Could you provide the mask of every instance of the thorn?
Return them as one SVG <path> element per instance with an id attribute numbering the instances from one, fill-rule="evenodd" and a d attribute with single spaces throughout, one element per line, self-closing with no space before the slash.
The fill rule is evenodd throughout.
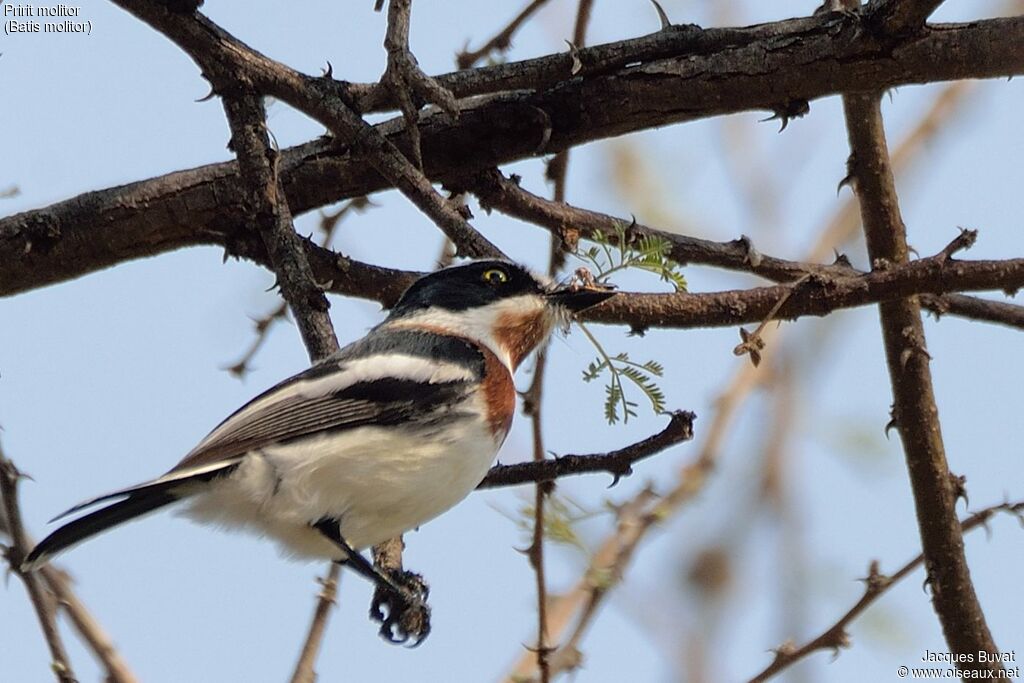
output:
<path id="1" fill-rule="evenodd" d="M 200 103 L 208 101 L 214 98 L 217 94 L 212 84 L 211 84 L 209 93 L 204 96 L 198 99 L 194 100 L 195 103 Z"/>
<path id="2" fill-rule="evenodd" d="M 742 233 L 740 237 L 737 241 L 744 247 L 744 261 L 753 267 L 756 268 L 760 266 L 763 260 L 762 256 L 753 245 L 751 238 Z"/>
<path id="3" fill-rule="evenodd" d="M 662 6 L 655 0 L 650 0 L 657 13 L 661 24 L 661 31 L 671 27 L 671 22 Z"/>
<path id="4" fill-rule="evenodd" d="M 867 587 L 868 593 L 876 593 L 889 586 L 892 581 L 891 578 L 882 573 L 880 569 L 878 560 L 872 560 L 869 566 L 869 572 L 867 577 L 860 579 Z"/>
<path id="5" fill-rule="evenodd" d="M 887 423 L 884 428 L 884 434 L 887 440 L 889 438 L 889 433 L 891 429 L 898 428 L 898 421 L 895 404 L 892 404 L 890 410 L 890 419 Z"/>
<path id="6" fill-rule="evenodd" d="M 921 584 L 922 591 L 926 594 L 928 593 L 928 588 L 934 581 L 931 568 L 928 564 L 926 559 L 925 567 L 926 565 L 926 575 Z"/>
<path id="7" fill-rule="evenodd" d="M 834 642 L 830 644 L 832 651 L 832 662 L 836 661 L 841 653 L 841 648 L 849 648 L 851 645 L 851 641 L 848 632 L 844 629 L 840 629 L 835 635 Z"/>
<path id="8" fill-rule="evenodd" d="M 837 249 L 833 249 L 835 257 L 834 260 L 833 265 L 838 266 L 853 267 L 848 257 L 844 253 L 840 253 Z"/>
<path id="9" fill-rule="evenodd" d="M 969 499 L 966 488 L 966 476 L 962 475 L 957 475 L 949 471 L 948 475 L 951 488 L 954 495 L 954 503 L 963 498 L 965 506 L 969 508 Z"/>
<path id="10" fill-rule="evenodd" d="M 566 40 L 565 42 L 569 47 L 569 51 L 572 61 L 572 66 L 569 75 L 574 76 L 582 69 L 583 65 L 579 57 L 579 49 L 570 41 Z"/>
<path id="11" fill-rule="evenodd" d="M 619 482 L 622 477 L 627 477 L 633 474 L 632 466 L 627 465 L 620 471 L 611 472 L 613 479 L 607 488 L 610 489 L 616 486 Z"/>
<path id="12" fill-rule="evenodd" d="M 776 660 L 792 657 L 797 652 L 797 648 L 795 644 L 792 640 L 787 640 L 776 648 L 769 650 L 771 652 L 775 655 Z"/>

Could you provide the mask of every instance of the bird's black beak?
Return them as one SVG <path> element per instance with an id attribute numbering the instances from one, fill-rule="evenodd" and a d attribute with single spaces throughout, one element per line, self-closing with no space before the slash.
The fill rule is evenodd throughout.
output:
<path id="1" fill-rule="evenodd" d="M 616 294 L 614 290 L 607 288 L 573 287 L 565 287 L 553 291 L 547 294 L 547 300 L 551 304 L 563 307 L 574 313 L 588 309 L 601 303 Z"/>

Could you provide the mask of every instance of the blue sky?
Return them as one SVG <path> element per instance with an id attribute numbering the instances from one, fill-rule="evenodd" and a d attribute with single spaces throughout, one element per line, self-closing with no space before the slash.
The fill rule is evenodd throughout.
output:
<path id="1" fill-rule="evenodd" d="M 236 360 L 252 339 L 251 320 L 274 308 L 270 275 L 249 263 L 221 262 L 221 251 L 205 247 L 142 260 L 0 302 L 0 421 L 5 451 L 34 478 L 21 489 L 25 518 L 36 537 L 46 533 L 45 520 L 83 498 L 149 478 L 171 466 L 226 414 L 265 387 L 306 366 L 306 355 L 292 325 L 278 327 L 242 383 L 220 369 Z M 681 645 L 688 633 L 707 632 L 720 680 L 742 679 L 768 663 L 766 651 L 790 636 L 810 636 L 855 602 L 871 558 L 890 571 L 914 554 L 919 543 L 899 441 L 881 438 L 890 402 L 876 313 L 865 309 L 782 326 L 793 354 L 811 354 L 818 343 L 830 346 L 800 385 L 795 401 L 800 417 L 790 448 L 792 494 L 806 555 L 803 634 L 784 633 L 778 624 L 789 599 L 779 588 L 794 565 L 777 561 L 778 534 L 769 520 L 754 520 L 722 628 L 694 620 L 700 606 L 677 586 L 688 553 L 735 532 L 735 515 L 753 496 L 752 467 L 773 418 L 760 392 L 729 433 L 715 477 L 696 502 L 652 535 L 584 644 L 583 681 L 677 680 Z M 78 6 L 95 27 L 91 36 L 0 36 L 0 92 L 4 92 L 0 189 L 17 184 L 20 195 L 0 201 L 2 216 L 45 205 L 84 192 L 229 158 L 227 128 L 219 102 L 195 103 L 208 89 L 193 63 L 168 41 L 109 3 L 87 0 Z M 322 567 L 287 561 L 268 543 L 195 526 L 168 513 L 103 536 L 62 558 L 81 594 L 143 681 L 286 680 L 305 632 Z M 718 240 L 749 234 L 762 251 L 798 259 L 848 193 L 834 193 L 848 155 L 838 99 L 821 100 L 781 135 L 756 112 L 730 118 L 749 151 L 739 162 L 763 170 L 776 215 L 753 209 L 736 184 L 721 121 L 701 121 L 573 150 L 568 194 L 571 202 Z M 385 645 L 365 616 L 371 590 L 364 580 L 346 576 L 319 663 L 320 680 L 365 680 L 385 669 L 397 679 L 475 681 L 499 678 L 534 638 L 534 589 L 519 530 L 505 515 L 526 501 L 526 490 L 476 493 L 455 510 L 407 537 L 406 563 L 431 581 L 435 632 L 415 651 Z M 1018 80 L 983 83 L 899 185 L 911 242 L 923 256 L 941 250 L 961 225 L 982 231 L 970 258 L 1016 257 L 1024 251 L 1020 116 L 1024 85 Z M 1024 496 L 1020 470 L 1022 364 L 1018 332 L 946 317 L 926 324 L 950 466 L 967 477 L 972 507 Z M 383 69 L 383 19 L 367 0 L 328 3 L 208 2 L 205 11 L 228 30 L 270 56 L 313 74 L 329 60 L 339 78 L 374 81 Z M 808 680 L 893 680 L 896 667 L 946 647 L 917 575 L 896 588 L 853 629 L 854 646 L 833 663 L 822 653 L 801 669 Z M 664 362 L 669 406 L 695 410 L 705 428 L 726 380 L 744 361 L 732 355 L 737 330 L 654 331 L 639 340 L 616 328 L 595 328 L 607 347 Z M 547 446 L 556 453 L 605 451 L 659 430 L 664 419 L 645 413 L 627 426 L 607 426 L 601 415 L 602 389 L 578 379 L 593 353 L 582 334 L 556 341 L 549 377 Z M 441 245 L 439 232 L 399 195 L 383 192 L 372 210 L 343 224 L 336 245 L 356 258 L 397 267 L 429 269 Z M 997 643 L 1024 653 L 1019 621 L 1022 599 L 1016 571 L 1024 557 L 1016 522 L 1001 518 L 966 542 L 973 573 Z M 521 4 L 416 3 L 412 46 L 426 72 L 450 71 L 455 50 L 489 37 Z M 12 580 L 0 594 L 0 681 L 45 681 L 47 654 L 20 584 Z M 648 481 L 667 483 L 697 449 L 686 444 L 639 466 L 635 476 L 609 491 L 605 476 L 569 481 L 561 489 L 590 509 L 625 499 Z M 645 0 L 597 1 L 590 43 L 653 32 L 658 21 Z M 563 50 L 576 3 L 556 0 L 515 39 L 515 59 Z M 546 262 L 545 233 L 479 210 L 475 224 L 512 256 L 539 268 Z M 884 105 L 891 142 L 899 140 L 942 88 L 900 88 Z M 382 318 L 378 305 L 335 299 L 331 313 L 341 340 L 353 340 Z M 277 102 L 270 107 L 270 125 L 282 147 L 318 136 L 323 128 Z M 557 548 L 549 552 L 552 591 L 571 587 L 582 567 L 580 554 Z M 814 3 L 744 3 L 743 24 L 811 11 Z M 745 286 L 752 280 L 705 269 L 685 269 L 693 291 Z M 709 3 L 663 2 L 674 21 L 715 22 Z M 520 418 L 499 459 L 508 463 L 530 457 L 528 424 Z M 992 14 L 990 3 L 947 3 L 938 18 L 957 21 Z M 540 161 L 509 165 L 533 191 L 545 192 Z M 98 668 L 70 636 L 72 659 L 83 682 L 98 679 Z M 580 527 L 587 542 L 603 538 L 611 519 L 602 515 Z M 620 280 L 628 288 L 662 290 L 655 278 L 631 275 Z M 862 245 L 847 247 L 854 264 L 866 266 Z M 296 225 L 305 234 L 315 229 L 316 215 L 306 215 Z M 644 160 L 623 182 L 625 164 L 635 157 Z"/>

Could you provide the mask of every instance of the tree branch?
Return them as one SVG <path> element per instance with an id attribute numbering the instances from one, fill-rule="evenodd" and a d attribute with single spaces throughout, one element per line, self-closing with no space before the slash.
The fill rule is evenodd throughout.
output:
<path id="1" fill-rule="evenodd" d="M 899 36 L 909 34 L 920 30 L 929 16 L 942 4 L 943 0 L 871 0 L 868 4 L 866 9 L 868 23 L 880 31 L 893 36 Z"/>
<path id="2" fill-rule="evenodd" d="M 502 252 L 474 229 L 463 217 L 454 205 L 435 191 L 427 177 L 409 161 L 379 129 L 368 124 L 349 106 L 349 99 L 332 86 L 331 78 L 310 78 L 263 55 L 238 40 L 201 14 L 183 15 L 171 13 L 152 0 L 112 0 L 170 39 L 188 54 L 203 70 L 216 93 L 231 88 L 238 81 L 246 83 L 263 95 L 276 97 L 325 125 L 339 141 L 353 151 L 361 163 L 369 162 L 390 184 L 400 190 L 448 236 L 464 254 L 473 257 L 501 257 Z"/>
<path id="3" fill-rule="evenodd" d="M 579 50 L 584 69 L 570 83 L 571 59 L 563 54 L 502 66 L 515 74 L 482 69 L 458 73 L 461 78 L 483 78 L 489 88 L 522 88 L 494 98 L 466 104 L 457 122 L 438 114 L 422 117 L 421 126 L 424 173 L 433 181 L 446 182 L 506 162 L 553 153 L 589 141 L 686 120 L 774 106 L 782 91 L 792 98 L 811 99 L 839 92 L 963 78 L 982 78 L 1024 73 L 1024 17 L 932 26 L 895 47 L 881 50 L 871 37 L 836 19 L 814 17 L 739 29 L 672 28 L 650 36 Z M 83 195 L 69 201 L 0 220 L 0 295 L 7 295 L 80 276 L 123 260 L 156 254 L 190 244 L 216 242 L 219 235 L 244 233 L 245 213 L 232 197 L 240 197 L 237 164 L 221 163 Z M 297 215 L 327 204 L 393 186 L 351 148 L 331 141 L 316 141 L 282 151 L 279 170 L 290 208 Z M 295 88 L 310 82 L 314 97 L 342 97 L 342 83 L 294 74 Z M 390 144 L 400 140 L 404 126 L 400 119 L 373 127 Z M 438 80 L 459 98 L 470 94 L 442 76 Z"/>
<path id="4" fill-rule="evenodd" d="M 422 159 L 418 118 L 421 100 L 435 104 L 453 118 L 458 118 L 458 105 L 453 95 L 421 70 L 409 47 L 410 19 L 412 0 L 389 0 L 387 28 L 384 44 L 387 54 L 387 68 L 380 82 L 388 87 L 397 101 L 405 122 L 405 131 L 408 138 L 411 160 L 418 169 L 422 169 Z"/>
<path id="5" fill-rule="evenodd" d="M 977 661 L 977 652 L 998 653 L 973 586 L 964 551 L 962 533 L 955 509 L 958 494 L 947 464 L 933 388 L 919 302 L 913 297 L 882 302 L 879 311 L 893 394 L 893 423 L 899 432 L 904 447 L 934 606 L 951 652 L 973 655 L 957 667 L 978 672 L 1003 671 L 998 663 Z M 876 269 L 887 264 L 907 264 L 908 257 L 906 237 L 888 153 L 880 107 L 880 94 L 845 94 L 843 101 L 851 152 L 850 170 L 854 188 L 859 199 L 869 255 Z M 969 245 L 974 237 L 965 232 L 930 261 L 940 262 L 961 245 Z"/>
<path id="6" fill-rule="evenodd" d="M 18 494 L 18 482 L 22 475 L 0 448 L 0 502 L 3 506 L 3 516 L 11 543 L 3 552 L 10 568 L 23 582 L 37 616 L 51 656 L 50 668 L 59 683 L 77 683 L 76 678 L 56 623 L 56 605 L 51 595 L 45 591 L 39 573 L 22 571 L 21 564 L 31 548 L 21 518 Z"/>
<path id="7" fill-rule="evenodd" d="M 625 324 L 641 330 L 650 327 L 669 327 L 678 328 L 730 326 L 747 323 L 759 323 L 768 318 L 784 320 L 810 315 L 821 316 L 836 310 L 898 299 L 919 294 L 938 294 L 960 291 L 1002 290 L 1012 293 L 1024 286 L 1024 258 L 999 261 L 965 261 L 944 259 L 941 254 L 853 277 L 832 278 L 815 274 L 794 289 L 790 284 L 739 290 L 694 294 L 690 293 L 646 294 L 623 293 L 582 314 L 581 320 L 610 324 Z M 784 305 L 773 315 L 769 315 L 781 297 L 788 297 Z"/>
<path id="8" fill-rule="evenodd" d="M 232 134 L 230 146 L 237 154 L 242 177 L 247 189 L 245 203 L 251 207 L 249 212 L 266 248 L 283 297 L 288 303 L 312 362 L 318 362 L 340 348 L 328 313 L 329 303 L 322 289 L 315 281 L 300 238 L 295 232 L 287 202 L 279 185 L 277 153 L 270 144 L 263 101 L 257 92 L 242 90 L 222 93 L 224 108 Z"/>
<path id="9" fill-rule="evenodd" d="M 551 481 L 566 476 L 598 472 L 606 472 L 614 476 L 613 485 L 620 477 L 632 474 L 632 465 L 641 460 L 656 454 L 674 445 L 692 439 L 695 414 L 685 411 L 669 412 L 670 423 L 660 432 L 623 448 L 605 453 L 584 455 L 567 455 L 541 461 L 534 461 L 511 465 L 497 465 L 492 467 L 477 489 L 483 489 Z"/>
<path id="10" fill-rule="evenodd" d="M 340 579 L 341 567 L 340 563 L 331 563 L 326 577 L 317 580 L 321 583 L 321 590 L 317 598 L 316 605 L 309 629 L 289 683 L 316 683 L 315 664 L 325 632 L 331 608 L 335 605 L 338 583 Z"/>
<path id="11" fill-rule="evenodd" d="M 468 69 L 435 76 L 436 81 L 460 99 L 469 97 L 522 90 L 537 91 L 552 89 L 572 76 L 585 80 L 612 74 L 631 65 L 636 66 L 683 58 L 694 61 L 694 74 L 726 73 L 719 59 L 729 53 L 728 62 L 742 57 L 738 51 L 754 48 L 773 53 L 780 47 L 797 50 L 788 54 L 813 61 L 834 58 L 840 62 L 877 58 L 884 54 L 901 62 L 908 58 L 920 68 L 926 65 L 918 62 L 920 40 L 936 31 L 979 24 L 944 24 L 929 26 L 914 36 L 903 36 L 904 44 L 895 51 L 892 38 L 873 31 L 857 31 L 862 22 L 867 29 L 872 27 L 866 20 L 842 15 L 821 15 L 743 27 L 703 28 L 693 24 L 678 24 L 644 36 L 541 57 L 474 69 Z M 397 105 L 386 88 L 376 84 L 357 84 L 337 81 L 334 86 L 351 99 L 358 110 L 365 113 L 393 110 Z M 836 42 L 831 52 L 822 51 L 824 44 L 798 46 L 786 44 L 822 33 L 835 33 Z M 788 83 L 798 84 L 787 75 L 751 62 L 750 67 L 770 81 L 780 77 Z M 886 78 L 895 75 L 880 59 L 876 64 L 876 76 Z M 1019 69 L 1020 58 L 1003 51 L 1011 46 L 1004 42 L 998 51 Z M 694 112 L 717 104 L 693 98 Z M 844 73 L 839 68 L 834 75 L 839 79 L 864 77 Z M 691 86 L 702 88 L 711 85 L 703 77 Z M 969 69 L 988 68 L 992 66 L 962 64 Z M 848 88 L 837 84 L 836 94 Z M 932 56 L 943 60 L 941 51 Z M 953 80 L 942 77 L 930 80 Z M 874 45 L 872 56 L 868 45 Z M 987 50 L 978 55 L 991 55 Z M 789 92 L 787 87 L 776 92 Z M 902 71 L 909 63 L 896 69 Z"/>
<path id="12" fill-rule="evenodd" d="M 486 210 L 494 209 L 545 228 L 568 249 L 575 249 L 578 241 L 599 234 L 616 244 L 619 227 L 628 226 L 627 235 L 631 240 L 653 235 L 671 245 L 668 256 L 677 263 L 706 265 L 755 274 L 777 282 L 791 282 L 812 273 L 830 277 L 847 277 L 864 275 L 863 271 L 854 268 L 842 258 L 831 264 L 815 264 L 787 260 L 763 254 L 757 251 L 746 236 L 727 242 L 718 242 L 672 233 L 643 225 L 636 222 L 573 206 L 560 201 L 551 201 L 530 192 L 520 186 L 516 177 L 506 178 L 498 169 L 489 169 L 466 181 L 470 191 L 477 195 Z M 1024 329 L 1024 306 L 988 301 L 960 295 L 951 294 L 940 297 L 925 297 L 921 301 L 937 316 L 947 313 Z"/>
<path id="13" fill-rule="evenodd" d="M 837 653 L 840 648 L 849 646 L 847 627 L 886 592 L 922 564 L 925 556 L 922 552 L 891 575 L 880 574 L 877 561 L 871 563 L 868 577 L 864 578 L 865 591 L 859 600 L 833 624 L 817 636 L 798 647 L 789 642 L 775 650 L 775 656 L 771 664 L 751 679 L 749 683 L 762 683 L 816 651 L 830 649 Z M 965 533 L 979 527 L 987 527 L 987 522 L 995 515 L 1003 511 L 1020 519 L 1024 506 L 1024 502 L 996 504 L 971 515 L 960 523 L 961 532 Z"/>
<path id="14" fill-rule="evenodd" d="M 480 59 L 488 56 L 493 52 L 505 52 L 511 45 L 511 40 L 516 31 L 539 9 L 550 0 L 531 0 L 527 6 L 506 26 L 477 50 L 471 50 L 465 49 L 458 54 L 456 59 L 459 69 L 468 69 L 474 66 Z"/>

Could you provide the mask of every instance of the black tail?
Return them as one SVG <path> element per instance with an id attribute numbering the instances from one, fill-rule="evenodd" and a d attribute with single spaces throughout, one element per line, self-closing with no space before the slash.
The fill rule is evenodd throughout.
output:
<path id="1" fill-rule="evenodd" d="M 59 528 L 36 545 L 26 558 L 21 567 L 23 571 L 30 571 L 42 566 L 56 555 L 93 536 L 113 527 L 163 507 L 179 500 L 181 496 L 167 490 L 155 490 L 151 489 L 128 493 L 126 498 L 83 516 Z"/>

